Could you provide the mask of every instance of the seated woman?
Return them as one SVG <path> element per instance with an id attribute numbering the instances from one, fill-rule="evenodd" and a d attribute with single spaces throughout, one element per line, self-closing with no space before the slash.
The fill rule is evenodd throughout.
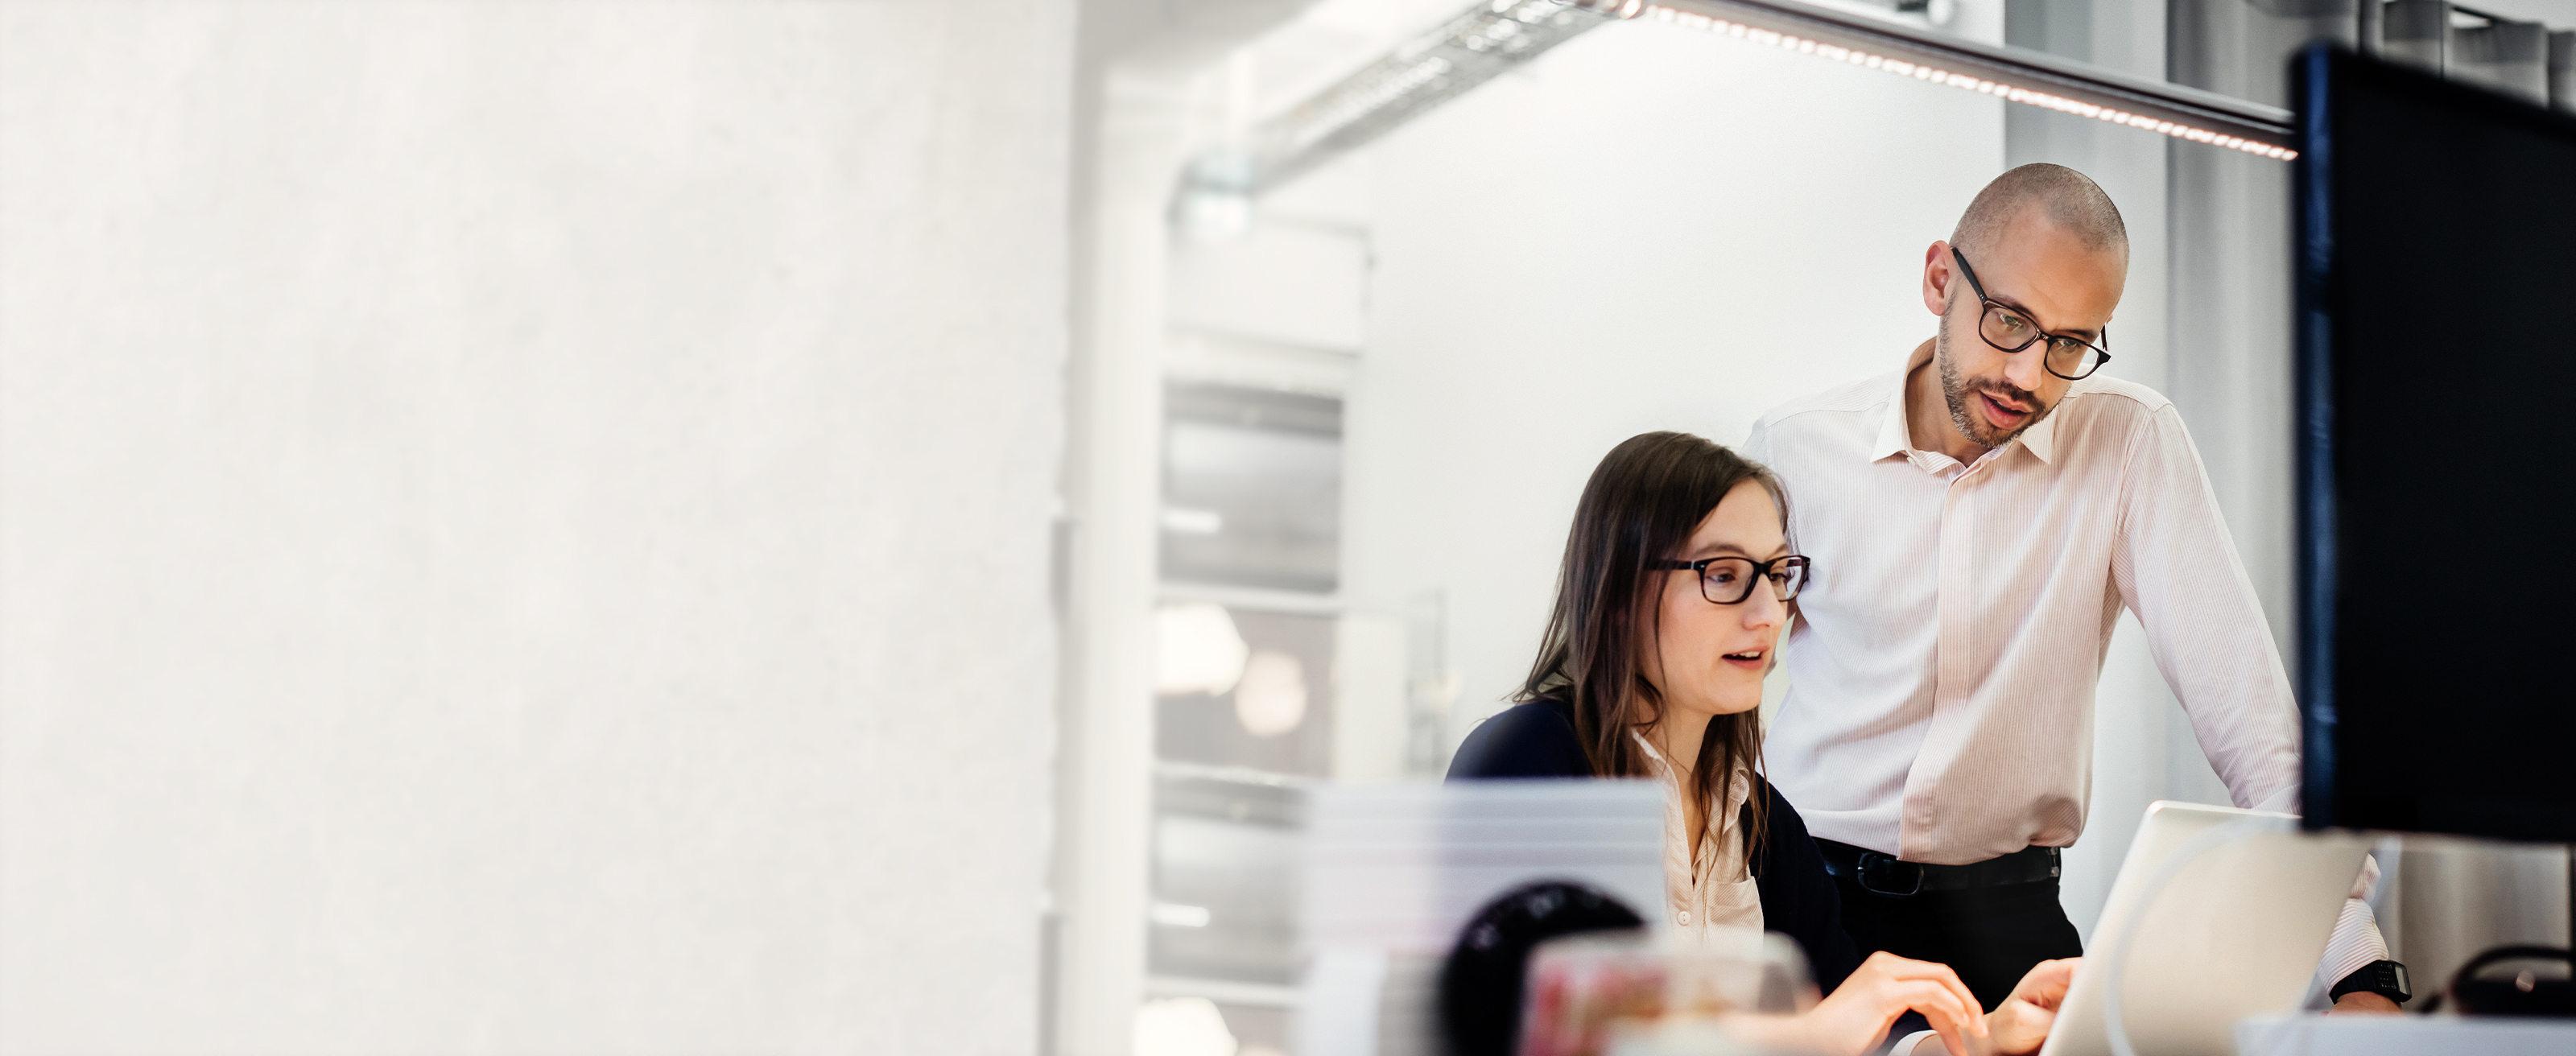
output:
<path id="1" fill-rule="evenodd" d="M 1666 827 L 1666 920 L 1687 937 L 1714 927 L 1756 927 L 1786 933 L 1802 946 L 1827 997 L 1796 1017 L 1738 1017 L 1736 1031 L 1772 1047 L 1855 1054 L 1875 1049 L 1909 1008 L 1920 1014 L 1951 1053 L 2036 1051 L 2072 974 L 2073 960 L 2045 962 L 2031 971 L 2002 1006 L 1986 1014 L 1949 967 L 1878 953 L 1861 962 L 1841 925 L 1838 893 L 1797 811 L 1762 778 L 1757 709 L 1776 645 L 1810 565 L 1787 546 L 1785 492 L 1769 471 L 1699 436 L 1667 432 L 1640 435 L 1619 445 L 1596 467 L 1578 503 L 1540 653 L 1514 705 L 1469 734 L 1449 770 L 1449 778 L 1647 777 L 1671 785 Z"/>

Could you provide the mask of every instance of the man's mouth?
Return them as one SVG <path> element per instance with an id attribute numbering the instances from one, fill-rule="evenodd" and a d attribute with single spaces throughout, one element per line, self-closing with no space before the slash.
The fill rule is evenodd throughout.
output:
<path id="1" fill-rule="evenodd" d="M 1977 395 L 1986 406 L 1989 418 L 1997 425 L 2003 427 L 2010 427 L 2018 424 L 2029 416 L 2031 412 L 2014 404 L 2005 402 L 1988 393 L 1980 391 Z"/>

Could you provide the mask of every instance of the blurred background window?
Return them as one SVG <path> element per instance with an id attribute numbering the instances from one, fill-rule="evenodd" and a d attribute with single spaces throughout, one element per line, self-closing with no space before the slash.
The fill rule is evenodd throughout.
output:
<path id="1" fill-rule="evenodd" d="M 1343 410 L 1339 398 L 1230 385 L 1174 382 L 1168 390 L 1159 561 L 1163 580 L 1328 593 L 1338 585 Z"/>

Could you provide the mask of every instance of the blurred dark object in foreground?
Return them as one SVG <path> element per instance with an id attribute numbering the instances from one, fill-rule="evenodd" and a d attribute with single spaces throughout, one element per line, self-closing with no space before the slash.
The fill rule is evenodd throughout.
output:
<path id="1" fill-rule="evenodd" d="M 2452 980 L 2446 993 L 2459 1015 L 2576 1018 L 2576 976 L 2576 961 L 2568 950 L 2534 946 L 2507 946 L 2486 951 L 2462 967 Z"/>
<path id="2" fill-rule="evenodd" d="M 1564 882 L 1542 882 L 1519 887 L 1490 902 L 1466 924 L 1442 971 L 1439 992 L 1441 1020 L 1451 1056 L 1509 1056 L 1517 1051 L 1526 969 L 1532 950 L 1544 941 L 1574 934 L 1642 929 L 1643 918 L 1614 897 L 1588 886 Z"/>

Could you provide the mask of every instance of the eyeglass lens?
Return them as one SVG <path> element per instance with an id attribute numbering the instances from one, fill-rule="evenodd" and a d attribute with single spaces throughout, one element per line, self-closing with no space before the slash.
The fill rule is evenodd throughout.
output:
<path id="1" fill-rule="evenodd" d="M 1981 322 L 1981 334 L 1991 345 L 2007 351 L 2017 352 L 2046 336 L 2045 366 L 2053 373 L 2069 379 L 2081 379 L 2100 365 L 2103 356 L 2099 350 L 2077 339 L 2043 334 L 2034 323 L 2020 313 L 2001 305 L 1990 303 L 1985 306 Z"/>
<path id="2" fill-rule="evenodd" d="M 1704 598 L 1716 604 L 1735 604 L 1750 597 L 1757 578 L 1768 579 L 1776 599 L 1784 601 L 1793 599 L 1802 587 L 1808 571 L 1804 559 L 1792 558 L 1774 562 L 1766 575 L 1758 575 L 1755 562 L 1742 558 L 1719 558 L 1709 562 L 1702 573 L 1701 586 Z"/>

